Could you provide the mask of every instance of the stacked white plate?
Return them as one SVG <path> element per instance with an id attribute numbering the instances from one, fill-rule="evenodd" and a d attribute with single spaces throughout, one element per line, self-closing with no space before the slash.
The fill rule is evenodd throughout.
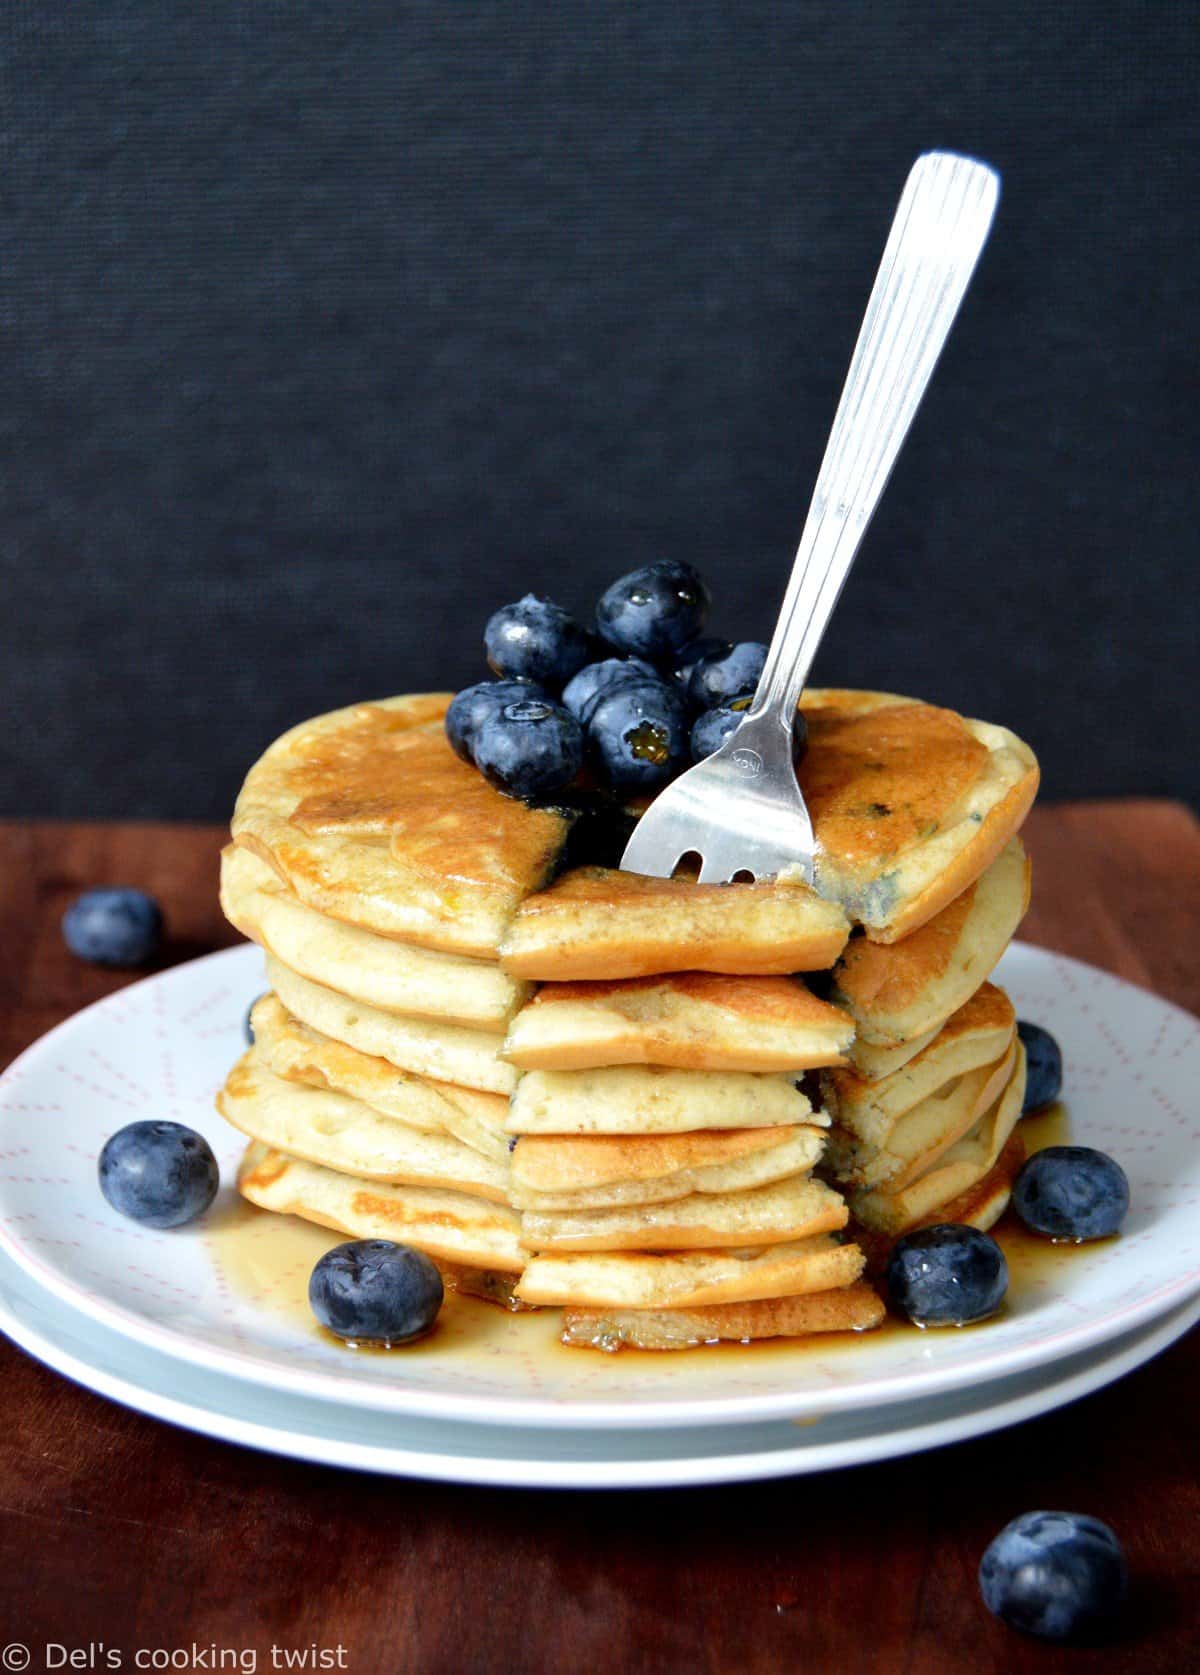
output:
<path id="1" fill-rule="evenodd" d="M 967 1332 L 896 1329 L 863 1338 L 658 1355 L 567 1351 L 555 1342 L 552 1315 L 509 1317 L 483 1304 L 456 1303 L 452 1325 L 412 1351 L 357 1355 L 320 1334 L 298 1309 L 280 1307 L 271 1276 L 233 1284 L 229 1253 L 247 1234 L 249 1213 L 227 1184 L 212 1212 L 191 1228 L 156 1233 L 111 1211 L 96 1186 L 96 1157 L 107 1136 L 133 1119 L 173 1118 L 206 1133 L 231 1184 L 243 1140 L 214 1113 L 212 1097 L 241 1048 L 242 1017 L 264 985 L 259 951 L 244 947 L 193 962 L 129 988 L 69 1020 L 30 1049 L 0 1080 L 0 1327 L 28 1351 L 78 1382 L 140 1410 L 215 1436 L 298 1457 L 398 1474 L 506 1485 L 623 1487 L 715 1482 L 795 1474 L 909 1453 L 987 1432 L 1062 1405 L 1129 1372 L 1180 1336 L 1200 1317 L 1200 1122 L 1191 1101 L 1200 1079 L 1200 1024 L 1154 997 L 1084 965 L 1015 944 L 997 972 L 1022 1015 L 1046 1025 L 1064 1046 L 1070 1139 L 1112 1152 L 1129 1173 L 1133 1205 L 1121 1237 L 1094 1248 L 1048 1256 L 1020 1275 L 999 1318 Z"/>

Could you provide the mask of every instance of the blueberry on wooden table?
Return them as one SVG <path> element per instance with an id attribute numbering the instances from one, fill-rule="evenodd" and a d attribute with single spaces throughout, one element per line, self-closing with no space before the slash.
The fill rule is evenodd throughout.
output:
<path id="1" fill-rule="evenodd" d="M 443 1302 L 443 1278 L 433 1261 L 425 1253 L 392 1241 L 379 1239 L 344 1242 L 327 1253 L 314 1265 L 309 1284 L 309 1303 L 319 1323 L 340 1338 L 353 1342 L 393 1347 L 425 1334 L 432 1326 Z"/>
<path id="2" fill-rule="evenodd" d="M 503 606 L 490 617 L 485 628 L 484 643 L 489 666 L 501 677 L 530 680 L 558 693 L 594 654 L 589 634 L 564 609 L 551 600 L 531 593 L 514 603 Z"/>
<path id="3" fill-rule="evenodd" d="M 62 921 L 63 938 L 73 955 L 92 963 L 118 968 L 138 967 L 150 961 L 158 951 L 162 939 L 163 917 L 159 903 L 146 892 L 130 887 L 103 887 L 84 892 L 68 907 Z"/>
<path id="4" fill-rule="evenodd" d="M 1013 1519 L 989 1545 L 980 1563 L 979 1582 L 985 1606 L 1012 1628 L 1052 1641 L 1067 1642 L 1099 1638 L 1118 1616 L 1127 1592 L 1128 1574 L 1124 1553 L 1112 1529 L 1096 1518 L 1073 1512 L 1033 1511 Z"/>
<path id="5" fill-rule="evenodd" d="M 509 703 L 529 698 L 543 698 L 548 695 L 536 684 L 510 680 L 485 680 L 468 687 L 456 694 L 447 711 L 444 724 L 448 741 L 458 756 L 465 761 L 473 762 L 475 737 L 483 722 Z"/>
<path id="6" fill-rule="evenodd" d="M 618 651 L 671 666 L 679 651 L 700 635 L 710 602 L 709 589 L 693 566 L 676 560 L 661 560 L 619 577 L 602 595 L 596 611 L 596 625 L 603 639 Z"/>
<path id="7" fill-rule="evenodd" d="M 1018 1032 L 1026 1053 L 1026 1088 L 1022 1116 L 1058 1100 L 1061 1092 L 1063 1079 L 1063 1063 L 1061 1049 L 1052 1034 L 1041 1026 L 1026 1020 L 1018 1020 Z"/>
<path id="8" fill-rule="evenodd" d="M 892 1306 L 920 1326 L 961 1326 L 992 1316 L 1002 1304 L 1008 1285 L 1007 1262 L 999 1245 L 989 1234 L 968 1225 L 950 1223 L 921 1228 L 898 1239 L 887 1263 L 886 1284 Z"/>
<path id="9" fill-rule="evenodd" d="M 1028 1159 L 1015 1179 L 1011 1206 L 1027 1228 L 1050 1239 L 1077 1242 L 1107 1237 L 1117 1232 L 1129 1208 L 1130 1193 L 1127 1175 L 1114 1158 L 1097 1149 L 1070 1145 L 1043 1148 Z"/>
<path id="10" fill-rule="evenodd" d="M 138 1121 L 119 1130 L 105 1143 L 98 1160 L 98 1179 L 103 1196 L 115 1210 L 138 1223 L 160 1229 L 178 1227 L 195 1219 L 210 1207 L 219 1187 L 219 1169 L 211 1148 L 199 1133 L 175 1121 Z"/>

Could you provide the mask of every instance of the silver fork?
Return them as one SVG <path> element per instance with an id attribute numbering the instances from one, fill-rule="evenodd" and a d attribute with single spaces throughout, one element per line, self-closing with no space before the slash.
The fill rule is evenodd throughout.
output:
<path id="1" fill-rule="evenodd" d="M 797 708 L 819 644 L 961 303 L 991 225 L 999 193 L 999 177 L 983 163 L 950 153 L 932 152 L 919 157 L 906 182 L 866 311 L 762 675 L 746 716 L 718 751 L 661 791 L 637 826 L 621 860 L 625 870 L 669 878 L 686 855 L 699 856 L 701 882 L 724 882 L 745 874 L 759 880 L 785 871 L 813 884 L 816 845 L 813 828 L 793 766 L 793 730 Z"/>

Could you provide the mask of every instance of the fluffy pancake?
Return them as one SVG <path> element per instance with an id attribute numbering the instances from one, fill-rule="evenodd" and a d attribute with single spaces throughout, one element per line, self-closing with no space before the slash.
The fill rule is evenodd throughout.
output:
<path id="1" fill-rule="evenodd" d="M 541 887 L 550 875 L 570 829 L 569 815 L 530 807 L 493 789 L 473 767 L 456 758 L 445 738 L 442 720 L 450 694 L 423 694 L 352 706 L 305 722 L 277 739 L 250 770 L 237 801 L 231 828 L 235 842 L 259 855 L 302 901 L 320 912 L 384 936 L 451 953 L 491 959 L 523 897 Z"/>
<path id="2" fill-rule="evenodd" d="M 1021 1114 L 1025 1085 L 1025 1054 L 1019 1040 L 1015 1048 L 1015 1066 L 1008 1085 L 973 1130 L 940 1155 L 928 1171 L 897 1191 L 862 1189 L 849 1192 L 849 1203 L 855 1217 L 866 1226 L 889 1235 L 899 1233 L 924 1220 L 944 1218 L 944 1207 L 976 1187 L 995 1166 Z"/>
<path id="3" fill-rule="evenodd" d="M 804 1127 L 634 1137 L 590 1136 L 577 1137 L 529 1136 L 518 1141 L 511 1158 L 510 1202 L 518 1209 L 533 1211 L 571 1211 L 664 1203 L 695 1193 L 725 1193 L 745 1190 L 809 1171 L 821 1158 L 826 1138 L 824 1129 Z M 558 1183 L 565 1179 L 577 1183 L 567 1191 L 556 1184 L 548 1191 L 524 1184 L 530 1177 Z M 723 1142 L 748 1141 L 741 1149 L 726 1144 L 708 1151 L 700 1143 L 707 1139 Z M 535 1156 L 530 1164 L 524 1155 L 531 1147 L 549 1155 L 544 1168 Z M 601 1156 L 588 1157 L 588 1149 L 601 1148 Z M 653 1154 L 658 1153 L 658 1174 L 653 1173 Z"/>
<path id="4" fill-rule="evenodd" d="M 558 1212 L 525 1211 L 522 1218 L 522 1244 L 534 1251 L 657 1251 L 759 1246 L 799 1240 L 842 1229 L 848 1219 L 848 1209 L 839 1194 L 821 1182 L 799 1175 L 754 1189 L 722 1193 L 696 1193 L 665 1203 Z"/>
<path id="5" fill-rule="evenodd" d="M 252 1140 L 237 1177 L 239 1190 L 249 1201 L 274 1212 L 295 1215 L 345 1233 L 350 1238 L 386 1238 L 413 1245 L 441 1261 L 519 1274 L 526 1258 L 519 1241 L 520 1219 L 507 1207 L 456 1191 L 368 1182 L 283 1154 Z"/>
<path id="6" fill-rule="evenodd" d="M 874 1275 L 883 1276 L 890 1253 L 897 1238 L 919 1227 L 947 1223 L 973 1226 L 984 1231 L 991 1229 L 1000 1219 L 1009 1205 L 1013 1183 L 1028 1154 L 1018 1128 L 1010 1136 L 993 1166 L 980 1180 L 955 1197 L 943 1203 L 924 1217 L 890 1233 L 876 1232 L 864 1226 L 856 1227 L 856 1237 L 864 1250 L 870 1272 Z"/>
<path id="7" fill-rule="evenodd" d="M 821 1078 L 824 1105 L 836 1121 L 869 1144 L 884 1144 L 899 1118 L 946 1086 L 948 1082 L 984 1065 L 994 1064 L 1008 1048 L 1016 1028 L 1015 1012 L 1005 992 L 986 982 L 946 1022 L 926 1046 L 900 1068 L 879 1079 L 871 1081 L 854 1069 L 832 1069 Z"/>
<path id="8" fill-rule="evenodd" d="M 268 981 L 287 1010 L 312 1029 L 372 1057 L 383 1058 L 398 1068 L 439 1081 L 445 1081 L 491 1093 L 510 1094 L 516 1083 L 518 1073 L 498 1057 L 500 1040 L 497 1036 L 435 1021 L 403 1018 L 342 996 L 295 973 L 268 954 L 266 961 Z"/>
<path id="9" fill-rule="evenodd" d="M 878 941 L 891 942 L 907 936 L 927 922 L 978 878 L 1019 828 L 1036 794 L 1039 767 L 1028 746 L 1006 729 L 962 717 L 955 712 L 888 694 L 809 688 L 801 703 L 808 730 L 808 748 L 798 772 L 817 838 L 817 887 Z"/>
<path id="10" fill-rule="evenodd" d="M 849 1061 L 861 1076 L 870 1081 L 881 1080 L 906 1064 L 935 1039 L 941 1026 L 936 1026 L 894 1046 L 870 1043 L 857 1034 L 848 1054 Z"/>
<path id="11" fill-rule="evenodd" d="M 978 989 L 1007 948 L 1029 904 L 1029 864 L 1019 840 L 1014 838 L 977 881 L 923 927 L 897 944 L 881 945 L 861 936 L 852 939 L 834 972 L 833 999 L 852 1014 L 860 1036 L 871 1042 L 891 1047 L 938 1027 Z"/>
<path id="12" fill-rule="evenodd" d="M 244 1133 L 271 1148 L 339 1172 L 367 1180 L 447 1188 L 507 1203 L 507 1168 L 504 1162 L 481 1155 L 451 1136 L 414 1129 L 343 1095 L 282 1080 L 265 1065 L 257 1048 L 252 1048 L 232 1069 L 216 1101 L 221 1114 Z"/>
<path id="13" fill-rule="evenodd" d="M 724 1341 L 747 1341 L 842 1331 L 862 1331 L 881 1325 L 886 1313 L 882 1301 L 867 1282 L 861 1281 L 837 1289 L 805 1295 L 668 1310 L 588 1310 L 567 1307 L 564 1312 L 561 1341 L 568 1346 L 614 1351 L 624 1346 L 650 1350 L 678 1350 Z"/>
<path id="14" fill-rule="evenodd" d="M 501 948 L 501 963 L 512 976 L 550 982 L 619 979 L 688 971 L 717 972 L 732 975 L 781 975 L 830 967 L 844 948 L 850 926 L 841 909 L 797 882 L 701 884 L 685 878 L 663 879 L 591 866 L 567 872 L 549 888 L 528 897 L 519 908 Z"/>
<path id="15" fill-rule="evenodd" d="M 509 1104 L 507 1097 L 436 1081 L 402 1071 L 383 1059 L 368 1055 L 311 1029 L 288 1013 L 276 995 L 270 992 L 257 1001 L 250 1017 L 257 1047 L 268 1068 L 285 1080 L 339 1093 L 367 1104 L 379 1112 L 417 1129 L 450 1134 L 483 1155 L 504 1161 L 508 1155 L 508 1141 L 504 1131 Z"/>
<path id="16" fill-rule="evenodd" d="M 242 933 L 268 950 L 290 969 L 341 994 L 389 1012 L 431 1018 L 476 1029 L 502 1033 L 529 993 L 529 986 L 505 975 L 496 964 L 411 946 L 329 917 L 304 904 L 263 861 L 245 849 L 231 845 L 224 849 L 221 860 L 221 906 L 227 918 Z"/>
<path id="17" fill-rule="evenodd" d="M 838 1181 L 895 1193 L 928 1171 L 932 1164 L 975 1126 L 1009 1084 L 1015 1063 L 1015 1041 L 995 1063 L 978 1067 L 956 1077 L 887 1124 L 878 1124 L 882 1136 L 877 1141 L 864 1141 L 859 1134 L 836 1126 L 830 1132 L 829 1165 Z"/>
<path id="18" fill-rule="evenodd" d="M 847 1015 L 817 998 L 798 979 L 790 977 L 731 977 L 701 972 L 620 981 L 547 984 L 513 1019 L 501 1056 L 523 1069 L 576 1069 L 631 1064 L 656 1064 L 685 1069 L 759 1071 L 798 1070 L 841 1063 L 853 1037 L 853 1024 Z"/>
<path id="19" fill-rule="evenodd" d="M 849 1285 L 860 1277 L 866 1260 L 856 1244 L 840 1244 L 830 1235 L 770 1246 L 760 1251 L 691 1251 L 666 1254 L 624 1253 L 575 1253 L 534 1255 L 516 1288 L 517 1297 L 526 1302 L 566 1306 L 631 1309 L 676 1308 L 807 1294 Z"/>
<path id="20" fill-rule="evenodd" d="M 664 1134 L 700 1129 L 758 1128 L 780 1124 L 795 1125 L 829 1120 L 813 1112 L 809 1101 L 788 1075 L 675 1070 L 655 1065 L 574 1071 L 531 1071 L 523 1074 L 512 1100 L 506 1129 L 513 1134 Z"/>

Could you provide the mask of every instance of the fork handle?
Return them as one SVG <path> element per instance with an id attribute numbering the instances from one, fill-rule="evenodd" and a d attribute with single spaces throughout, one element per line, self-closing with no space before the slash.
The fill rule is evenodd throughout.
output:
<path id="1" fill-rule="evenodd" d="M 848 372 L 780 614 L 747 721 L 769 714 L 778 718 L 790 738 L 796 710 L 822 636 L 950 330 L 991 225 L 999 193 L 999 177 L 983 163 L 950 153 L 933 152 L 921 156 L 912 168 L 899 203 Z"/>

